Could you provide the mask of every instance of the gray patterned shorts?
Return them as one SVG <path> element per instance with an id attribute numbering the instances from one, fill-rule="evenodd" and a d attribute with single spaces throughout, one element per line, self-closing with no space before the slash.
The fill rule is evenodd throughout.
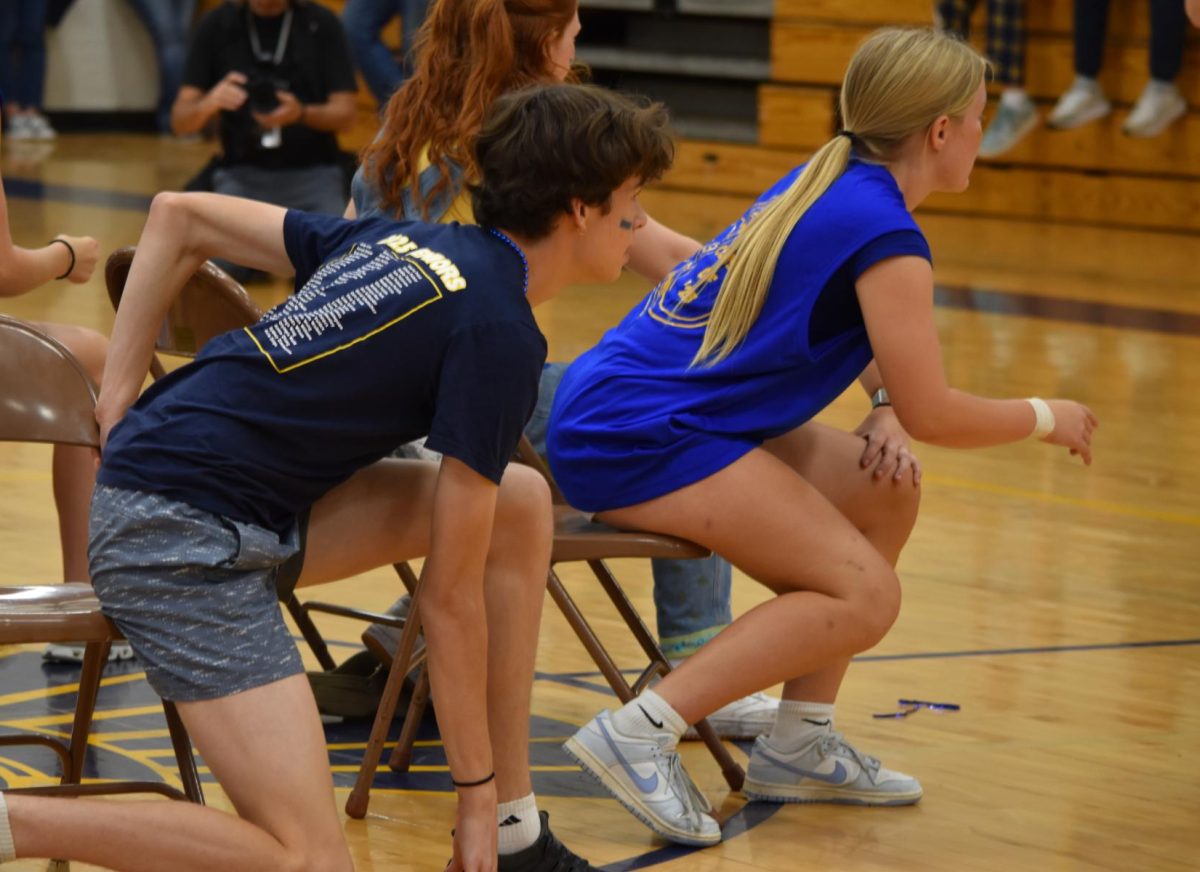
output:
<path id="1" fill-rule="evenodd" d="M 177 702 L 212 700 L 258 687 L 304 671 L 295 643 L 283 620 L 276 595 L 275 579 L 279 566 L 298 551 L 298 532 L 295 527 L 283 538 L 263 528 L 238 522 L 156 494 L 96 485 L 91 507 L 89 556 L 92 581 L 104 613 L 121 629 L 144 667 L 149 683 L 162 698 Z"/>

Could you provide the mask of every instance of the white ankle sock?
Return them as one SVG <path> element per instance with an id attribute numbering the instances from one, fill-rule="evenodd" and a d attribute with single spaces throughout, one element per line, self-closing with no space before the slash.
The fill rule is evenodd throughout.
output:
<path id="1" fill-rule="evenodd" d="M 0 791 L 0 863 L 6 863 L 16 859 L 16 855 L 5 795 Z"/>
<path id="2" fill-rule="evenodd" d="M 793 750 L 807 745 L 820 735 L 833 730 L 834 704 L 781 700 L 778 713 L 768 740 L 776 748 Z"/>
<path id="3" fill-rule="evenodd" d="M 633 737 L 656 738 L 666 749 L 674 749 L 688 725 L 676 711 L 652 689 L 647 689 L 620 709 L 612 714 L 612 722 L 618 731 L 625 735 Z"/>
<path id="4" fill-rule="evenodd" d="M 524 797 L 497 805 L 498 837 L 498 854 L 503 855 L 512 854 L 529 847 L 537 841 L 541 830 L 540 820 L 535 795 L 531 793 Z"/>

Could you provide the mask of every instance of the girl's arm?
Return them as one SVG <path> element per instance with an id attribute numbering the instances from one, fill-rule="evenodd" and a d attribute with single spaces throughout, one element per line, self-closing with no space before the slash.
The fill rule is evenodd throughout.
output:
<path id="1" fill-rule="evenodd" d="M 1034 405 L 1023 399 L 987 399 L 952 388 L 947 384 L 933 314 L 933 279 L 931 265 L 922 258 L 905 256 L 885 259 L 862 274 L 856 287 L 875 358 L 896 414 L 905 430 L 917 440 L 955 448 L 981 447 L 1019 441 L 1033 434 L 1037 421 Z M 1090 409 L 1076 402 L 1059 399 L 1047 401 L 1056 424 L 1042 440 L 1065 447 L 1091 463 L 1091 435 L 1098 422 Z"/>

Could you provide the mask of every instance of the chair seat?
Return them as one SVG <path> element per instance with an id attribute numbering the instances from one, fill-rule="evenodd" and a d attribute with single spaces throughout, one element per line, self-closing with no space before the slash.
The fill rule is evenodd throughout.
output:
<path id="1" fill-rule="evenodd" d="M 708 557 L 710 552 L 695 543 L 670 536 L 640 531 L 623 531 L 593 520 L 591 515 L 565 505 L 556 505 L 552 563 L 620 558 L 654 558 L 687 559 Z"/>
<path id="2" fill-rule="evenodd" d="M 0 643 L 9 644 L 44 642 L 87 642 L 120 639 L 121 635 L 101 612 L 99 602 L 90 584 L 76 582 L 60 584 L 12 587 L 0 587 Z"/>

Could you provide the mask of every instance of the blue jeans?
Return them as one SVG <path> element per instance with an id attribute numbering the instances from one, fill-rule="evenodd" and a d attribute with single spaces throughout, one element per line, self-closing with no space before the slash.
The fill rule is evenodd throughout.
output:
<path id="1" fill-rule="evenodd" d="M 660 646 L 669 659 L 676 660 L 690 656 L 731 622 L 731 565 L 715 554 L 708 558 L 692 560 L 652 559 L 653 590 Z M 540 382 L 537 405 L 525 432 L 536 450 L 544 456 L 548 423 L 555 394 L 568 364 L 555 362 L 545 364 Z"/>
<path id="2" fill-rule="evenodd" d="M 368 86 L 382 107 L 411 72 L 411 51 L 415 35 L 424 21 L 430 0 L 347 0 L 342 16 L 342 21 L 354 59 Z M 380 38 L 381 29 L 395 16 L 400 16 L 402 31 L 401 59 L 399 63 Z"/>
<path id="3" fill-rule="evenodd" d="M 45 33 L 47 17 L 47 0 L 0 0 L 0 91 L 4 94 L 5 100 L 25 108 L 42 109 L 46 64 Z"/>
<path id="4" fill-rule="evenodd" d="M 160 131 L 170 131 L 171 108 L 182 82 L 190 31 L 195 12 L 196 0 L 128 0 L 131 6 L 147 28 L 154 44 L 159 67 L 160 89 L 156 118 Z"/>

